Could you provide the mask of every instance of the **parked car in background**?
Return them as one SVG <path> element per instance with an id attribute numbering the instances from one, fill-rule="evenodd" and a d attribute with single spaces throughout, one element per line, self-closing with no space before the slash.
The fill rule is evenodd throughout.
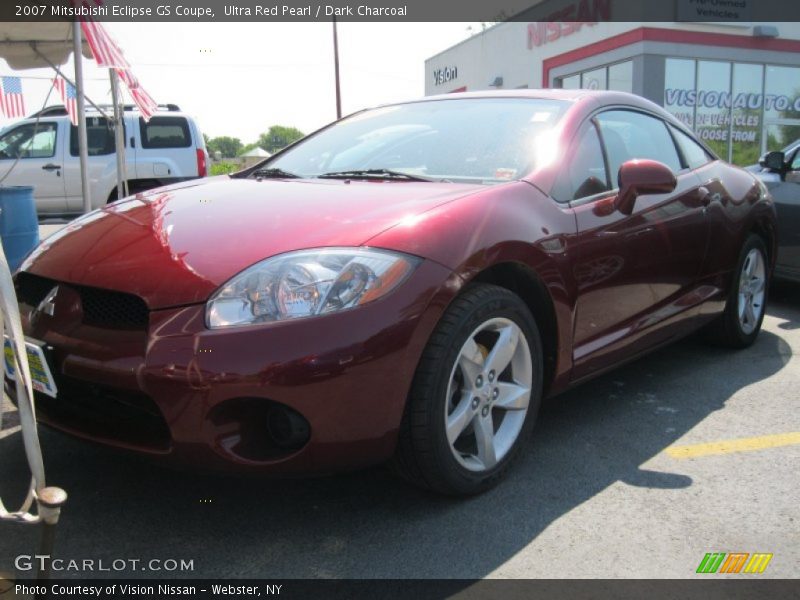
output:
<path id="1" fill-rule="evenodd" d="M 780 151 L 769 152 L 761 157 L 759 164 L 747 168 L 753 172 L 766 184 L 774 200 L 778 215 L 778 248 L 775 278 L 800 282 L 800 140 L 796 140 Z"/>
<path id="2" fill-rule="evenodd" d="M 3 185 L 33 185 L 37 210 L 40 215 L 73 215 L 83 212 L 78 135 L 77 127 L 72 125 L 62 105 L 48 108 L 6 128 L 0 135 L 0 179 Z M 134 193 L 163 185 L 206 176 L 208 157 L 203 137 L 195 120 L 174 105 L 166 105 L 146 123 L 133 107 L 126 107 L 124 118 L 127 174 L 130 193 Z M 117 199 L 116 150 L 114 132 L 108 120 L 94 108 L 86 108 L 90 183 L 92 206 L 96 208 Z M 113 109 L 108 107 L 105 111 L 109 114 Z"/>
<path id="3" fill-rule="evenodd" d="M 115 203 L 79 219 L 43 241 L 14 277 L 29 351 L 50 369 L 38 371 L 37 417 L 45 423 L 72 434 L 181 465 L 256 473 L 324 473 L 392 461 L 398 472 L 413 483 L 447 494 L 475 494 L 499 482 L 523 450 L 543 399 L 707 326 L 720 343 L 741 349 L 754 343 L 761 327 L 775 248 L 775 209 L 765 186 L 749 172 L 721 161 L 673 116 L 649 101 L 630 94 L 579 90 L 521 90 L 452 94 L 362 111 L 314 133 L 247 171 L 162 188 Z"/>

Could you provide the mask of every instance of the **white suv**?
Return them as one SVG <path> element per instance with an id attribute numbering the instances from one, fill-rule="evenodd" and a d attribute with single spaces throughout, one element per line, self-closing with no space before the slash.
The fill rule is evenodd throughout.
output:
<path id="1" fill-rule="evenodd" d="M 0 135 L 0 186 L 33 185 L 37 210 L 40 215 L 73 215 L 83 212 L 77 128 L 71 124 L 63 105 L 48 108 L 6 128 Z M 124 119 L 128 184 L 130 194 L 178 181 L 207 176 L 208 155 L 203 137 L 195 121 L 174 105 L 165 105 L 146 123 L 132 107 L 125 106 Z M 116 157 L 114 133 L 107 119 L 99 111 L 87 109 L 87 125 L 89 174 L 92 206 L 97 208 L 117 198 Z M 113 112 L 113 108 L 103 108 L 107 115 Z"/>

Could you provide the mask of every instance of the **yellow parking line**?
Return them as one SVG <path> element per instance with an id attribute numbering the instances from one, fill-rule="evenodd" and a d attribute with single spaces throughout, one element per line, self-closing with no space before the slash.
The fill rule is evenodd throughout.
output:
<path id="1" fill-rule="evenodd" d="M 777 447 L 800 444 L 800 432 L 789 432 L 791 433 L 776 434 L 706 443 L 690 445 L 669 447 L 664 451 L 673 458 L 679 459 L 692 458 L 700 456 L 753 451 Z"/>

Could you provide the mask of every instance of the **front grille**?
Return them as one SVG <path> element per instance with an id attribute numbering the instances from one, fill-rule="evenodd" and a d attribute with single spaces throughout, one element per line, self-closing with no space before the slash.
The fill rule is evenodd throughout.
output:
<path id="1" fill-rule="evenodd" d="M 141 298 L 133 295 L 87 287 L 80 287 L 79 291 L 84 315 L 83 320 L 86 324 L 104 327 L 126 329 L 133 329 L 146 328 L 148 321 L 148 310 Z"/>
<path id="2" fill-rule="evenodd" d="M 149 312 L 145 303 L 140 297 L 131 294 L 85 286 L 66 284 L 25 272 L 21 272 L 16 275 L 15 284 L 18 301 L 32 307 L 37 307 L 51 289 L 56 285 L 68 286 L 77 291 L 80 296 L 83 314 L 83 324 L 112 329 L 146 329 L 148 322 Z"/>
<path id="3" fill-rule="evenodd" d="M 37 412 L 44 421 L 56 427 L 82 436 L 116 445 L 123 445 L 147 451 L 161 453 L 169 451 L 171 444 L 171 436 L 160 410 L 149 397 L 142 393 L 111 388 L 60 375 L 57 379 L 58 397 L 55 398 L 36 392 Z"/>

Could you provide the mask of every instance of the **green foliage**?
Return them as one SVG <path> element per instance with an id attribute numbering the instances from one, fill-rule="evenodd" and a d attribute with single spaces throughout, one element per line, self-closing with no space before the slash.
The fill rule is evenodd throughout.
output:
<path id="1" fill-rule="evenodd" d="M 266 133 L 262 133 L 259 137 L 257 145 L 271 154 L 302 138 L 306 135 L 299 130 L 293 127 L 289 127 L 278 125 L 272 125 Z"/>
<path id="2" fill-rule="evenodd" d="M 229 174 L 238 170 L 240 168 L 236 164 L 228 162 L 221 162 L 210 165 L 210 175 L 213 176 L 218 175 Z"/>
<path id="3" fill-rule="evenodd" d="M 242 146 L 242 142 L 237 138 L 226 136 L 221 136 L 205 140 L 209 154 L 214 156 L 217 151 L 219 151 L 223 158 L 234 158 L 241 152 Z"/>

